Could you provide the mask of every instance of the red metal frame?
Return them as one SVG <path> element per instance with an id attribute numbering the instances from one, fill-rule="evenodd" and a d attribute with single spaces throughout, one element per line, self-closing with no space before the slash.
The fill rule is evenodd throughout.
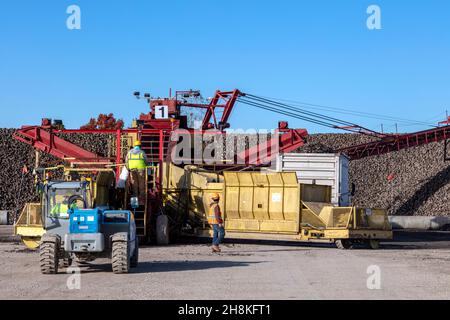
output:
<path id="1" fill-rule="evenodd" d="M 159 136 L 159 175 L 157 181 L 157 182 L 159 185 L 159 190 L 162 190 L 162 185 L 163 171 L 164 151 L 164 132 L 161 130 L 160 129 Z"/>
<path id="2" fill-rule="evenodd" d="M 409 134 L 405 134 L 387 137 L 380 140 L 369 143 L 349 147 L 338 150 L 340 152 L 346 153 L 352 160 L 362 159 L 362 158 L 384 154 L 391 152 L 427 144 L 434 142 L 438 142 L 450 139 L 450 126 L 446 126 Z"/>
<path id="3" fill-rule="evenodd" d="M 339 129 L 351 132 L 362 134 L 379 138 L 385 138 L 394 136 L 396 135 L 386 134 L 367 129 L 363 127 L 356 125 L 353 126 L 335 126 L 336 129 Z"/>
<path id="4" fill-rule="evenodd" d="M 145 123 L 144 126 L 148 128 L 174 130 L 180 127 L 180 121 L 183 117 L 180 113 L 180 108 L 183 107 L 202 108 L 207 109 L 203 120 L 201 129 L 206 130 L 214 128 L 219 130 L 219 122 L 227 123 L 238 97 L 243 94 L 238 90 L 236 89 L 232 91 L 217 91 L 209 104 L 195 103 L 188 102 L 178 97 L 184 93 L 190 94 L 197 91 L 177 91 L 177 95 L 172 98 L 165 98 L 149 99 L 150 113 L 141 115 L 139 119 Z M 168 105 L 169 119 L 155 119 L 155 108 L 161 105 Z M 223 112 L 220 121 L 218 120 L 215 112 L 216 108 L 223 108 Z M 182 129 L 192 129 L 183 124 Z M 210 123 L 212 117 L 214 123 Z M 200 97 L 200 93 L 198 92 L 198 97 Z M 222 100 L 224 103 L 219 104 Z"/>
<path id="5" fill-rule="evenodd" d="M 116 131 L 116 164 L 119 164 L 121 161 L 121 131 L 120 129 Z M 116 182 L 118 181 L 120 174 L 120 167 L 118 166 L 116 166 Z"/>
<path id="6" fill-rule="evenodd" d="M 211 129 L 210 125 L 211 117 L 213 117 L 214 123 L 214 128 L 218 129 L 217 119 L 215 113 L 215 108 L 220 107 L 224 108 L 220 122 L 227 123 L 237 99 L 242 93 L 236 89 L 233 91 L 226 91 L 228 92 L 216 91 L 215 95 L 212 99 L 210 103 L 207 107 L 208 109 L 203 120 L 202 125 L 203 130 Z M 225 102 L 224 106 L 218 104 L 222 98 Z"/>
<path id="7" fill-rule="evenodd" d="M 45 129 L 39 126 L 25 126 L 15 132 L 13 138 L 30 145 L 39 150 L 52 155 L 60 159 L 70 163 L 75 162 L 82 163 L 84 162 L 89 163 L 89 166 L 93 166 L 92 162 L 98 162 L 103 164 L 108 163 L 113 163 L 114 159 L 105 158 L 101 157 L 78 146 L 56 136 L 59 133 L 70 133 L 91 134 L 95 133 L 106 134 L 116 134 L 116 164 L 122 163 L 121 154 L 121 135 L 131 133 L 149 134 L 160 135 L 160 141 L 164 139 L 165 130 L 147 129 L 102 130 L 65 129 L 59 130 L 55 130 L 51 128 Z M 159 157 L 160 167 L 162 171 L 162 163 L 164 158 L 163 151 L 159 147 Z M 119 177 L 121 168 L 118 164 L 115 171 L 117 179 Z M 163 176 L 160 174 L 157 181 L 157 186 L 161 186 L 161 181 L 158 181 Z"/>
<path id="8" fill-rule="evenodd" d="M 441 125 L 450 125 L 450 116 L 447 116 L 447 119 L 444 121 L 439 122 L 438 124 Z"/>
<path id="9" fill-rule="evenodd" d="M 25 126 L 18 130 L 14 134 L 14 138 L 30 145 L 37 149 L 61 159 L 67 160 L 68 162 L 81 161 L 92 162 L 99 161 L 109 161 L 109 159 L 102 158 L 97 155 L 82 148 L 76 145 L 66 141 L 56 136 L 54 130 L 45 130 L 38 126 Z"/>
<path id="10" fill-rule="evenodd" d="M 179 129 L 181 116 L 179 107 L 184 106 L 190 107 L 207 108 L 200 132 L 208 129 L 208 135 L 212 133 L 210 129 L 216 129 L 218 133 L 223 134 L 220 123 L 227 123 L 238 97 L 243 94 L 236 89 L 232 91 L 217 91 L 209 104 L 190 103 L 173 98 L 157 99 L 149 100 L 151 112 L 140 117 L 141 123 L 138 128 L 119 130 L 87 130 L 79 129 L 71 130 L 63 129 L 59 130 L 51 125 L 50 118 L 40 126 L 28 126 L 18 130 L 13 137 L 17 139 L 31 145 L 40 150 L 51 154 L 63 160 L 82 162 L 95 160 L 99 162 L 105 161 L 116 164 L 116 177 L 120 176 L 121 150 L 121 134 L 136 133 L 140 139 L 148 138 L 145 146 L 143 140 L 143 150 L 151 156 L 151 161 L 160 163 L 160 170 L 158 180 L 162 179 L 162 164 L 174 143 L 166 140 L 174 130 Z M 245 151 L 245 154 L 238 155 L 239 159 L 244 159 L 248 163 L 249 159 L 256 158 L 257 164 L 261 164 L 260 153 L 271 160 L 279 152 L 290 152 L 302 146 L 307 133 L 305 129 L 289 129 L 287 123 L 281 123 L 272 139 L 261 145 L 255 146 Z M 103 133 L 116 135 L 116 159 L 106 159 L 87 151 L 56 136 L 57 133 Z M 169 105 L 169 119 L 154 119 L 154 108 L 158 105 Z M 223 108 L 222 116 L 219 123 L 215 112 L 216 108 Z M 196 130 L 185 128 L 194 134 Z M 157 181 L 159 187 L 162 181 Z M 271 149 L 276 145 L 276 150 Z M 212 118 L 214 123 L 210 122 Z"/>
<path id="11" fill-rule="evenodd" d="M 296 150 L 305 144 L 305 139 L 308 134 L 307 129 L 290 129 L 286 128 L 275 129 L 275 133 L 270 140 L 263 144 L 259 144 L 248 149 L 238 155 L 238 159 L 244 159 L 246 164 L 255 165 L 257 166 L 267 164 L 265 162 L 274 160 L 275 157 L 280 153 L 288 153 Z M 266 159 L 260 159 L 263 154 Z M 275 150 L 271 150 L 273 146 L 276 146 Z M 265 160 L 263 163 L 262 160 Z"/>

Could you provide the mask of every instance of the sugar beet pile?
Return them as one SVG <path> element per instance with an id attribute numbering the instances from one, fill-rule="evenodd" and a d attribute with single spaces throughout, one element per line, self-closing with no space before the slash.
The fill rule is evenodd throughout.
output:
<path id="1" fill-rule="evenodd" d="M 34 179 L 31 173 L 35 165 L 35 149 L 27 144 L 18 141 L 12 138 L 15 129 L 0 129 L 0 192 L 0 210 L 7 210 L 13 212 L 19 212 L 26 202 L 38 201 L 33 183 Z M 110 137 L 104 134 L 93 134 L 89 135 L 75 134 L 61 134 L 60 137 L 64 139 L 80 146 L 85 149 L 103 156 L 107 155 L 107 148 Z M 53 166 L 61 163 L 61 161 L 50 155 L 41 153 L 40 157 L 41 165 L 47 167 Z M 24 174 L 21 172 L 25 165 L 29 172 Z"/>
<path id="2" fill-rule="evenodd" d="M 432 143 L 432 144 L 350 162 L 350 182 L 355 183 L 356 189 L 354 200 L 355 205 L 367 207 L 375 207 L 387 209 L 390 215 L 450 215 L 450 164 L 444 161 L 444 150 L 443 143 Z M 0 146 L 1 150 L 0 163 L 0 210 L 15 211 L 23 207 L 26 202 L 37 201 L 33 187 L 33 178 L 31 173 L 22 174 L 22 168 L 26 165 L 31 172 L 35 162 L 35 152 L 33 148 L 12 138 L 13 129 L 0 129 Z M 370 141 L 370 137 L 351 134 L 319 134 L 309 136 L 306 145 L 297 151 L 312 153 L 334 152 L 340 148 Z M 65 134 L 63 138 L 95 153 L 106 156 L 109 137 L 105 135 L 91 135 Z M 49 155 L 41 154 L 41 162 L 42 166 L 49 166 L 59 163 L 57 159 Z"/>
<path id="3" fill-rule="evenodd" d="M 382 208 L 387 209 L 390 215 L 396 215 L 445 216 L 450 215 L 450 163 L 445 161 L 444 143 L 440 142 L 412 148 L 350 162 L 350 183 L 355 183 L 356 189 L 354 204 L 358 206 Z M 306 145 L 298 152 L 332 152 L 340 148 L 370 142 L 373 138 L 365 136 L 352 134 L 319 134 L 310 136 Z"/>

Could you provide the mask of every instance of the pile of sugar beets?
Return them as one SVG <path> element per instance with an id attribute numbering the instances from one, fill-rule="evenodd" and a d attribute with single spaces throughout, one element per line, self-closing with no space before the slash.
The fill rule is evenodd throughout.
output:
<path id="1" fill-rule="evenodd" d="M 356 187 L 356 193 L 353 199 L 355 205 L 359 206 L 381 208 L 387 209 L 390 215 L 450 215 L 450 165 L 444 161 L 444 143 L 432 143 L 432 144 L 350 162 L 350 183 L 354 183 Z M 1 150 L 0 165 L 0 210 L 6 210 L 17 213 L 22 209 L 25 203 L 37 200 L 33 184 L 33 178 L 31 173 L 35 164 L 35 150 L 30 146 L 13 139 L 14 129 L 0 129 L 0 146 Z M 306 145 L 295 152 L 308 153 L 333 153 L 340 148 L 371 141 L 370 137 L 354 134 L 318 134 L 308 136 Z M 62 134 L 61 137 L 90 151 L 107 157 L 108 149 L 108 143 L 112 137 L 106 134 Z M 46 154 L 40 154 L 41 166 L 51 166 L 61 163 L 58 159 Z M 23 173 L 24 166 L 28 168 L 28 173 Z"/>
<path id="2" fill-rule="evenodd" d="M 26 202 L 39 201 L 34 188 L 34 179 L 32 173 L 35 166 L 35 161 L 36 153 L 34 148 L 13 138 L 14 129 L 0 129 L 0 148 L 1 152 L 0 161 L 0 210 L 7 210 L 13 213 L 9 215 L 11 220 L 21 211 Z M 75 144 L 80 146 L 85 149 L 103 156 L 107 156 L 108 148 L 108 141 L 112 138 L 106 134 L 61 134 L 60 137 Z M 49 167 L 61 164 L 61 161 L 54 157 L 44 153 L 40 153 L 40 160 L 41 166 Z M 24 172 L 24 166 L 27 170 Z"/>
<path id="3" fill-rule="evenodd" d="M 388 215 L 450 216 L 450 162 L 445 162 L 445 155 L 444 142 L 439 142 L 372 157 L 350 161 L 350 183 L 354 183 L 356 187 L 356 193 L 353 199 L 355 205 L 360 206 L 388 209 Z M 307 145 L 297 151 L 309 153 L 333 152 L 344 147 L 370 142 L 373 138 L 367 136 L 352 134 L 316 134 L 308 137 Z"/>

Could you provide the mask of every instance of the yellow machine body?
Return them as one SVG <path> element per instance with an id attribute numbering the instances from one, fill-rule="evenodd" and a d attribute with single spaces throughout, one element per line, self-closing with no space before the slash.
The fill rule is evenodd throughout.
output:
<path id="1" fill-rule="evenodd" d="M 45 232 L 42 224 L 42 220 L 41 203 L 27 203 L 23 209 L 17 221 L 14 226 L 14 231 L 15 235 L 19 235 L 22 241 L 27 247 L 31 249 L 35 249 L 39 246 L 39 242 L 41 237 Z"/>
<path id="2" fill-rule="evenodd" d="M 331 204 L 331 187 L 299 184 L 295 172 L 272 173 L 268 172 L 225 172 L 221 175 L 188 166 L 182 168 L 172 165 L 164 166 L 164 196 L 166 208 L 186 215 L 190 221 L 197 221 L 197 235 L 211 235 L 211 230 L 206 221 L 211 195 L 218 192 L 221 196 L 220 203 L 224 217 L 225 226 L 228 236 L 239 238 L 260 239 L 301 240 L 376 239 L 392 239 L 392 230 L 385 210 L 350 207 L 336 207 Z"/>

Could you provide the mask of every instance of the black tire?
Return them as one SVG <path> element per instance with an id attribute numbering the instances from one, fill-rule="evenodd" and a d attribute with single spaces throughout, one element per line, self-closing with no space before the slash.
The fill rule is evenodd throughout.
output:
<path id="1" fill-rule="evenodd" d="M 132 268 L 136 268 L 138 266 L 139 256 L 139 245 L 137 239 L 136 242 L 135 250 L 132 257 L 131 256 L 130 267 Z"/>
<path id="2" fill-rule="evenodd" d="M 158 215 L 156 221 L 156 240 L 158 245 L 167 245 L 170 243 L 170 239 L 169 232 L 170 234 L 169 223 L 169 219 L 167 215 Z"/>
<path id="3" fill-rule="evenodd" d="M 42 274 L 57 274 L 58 272 L 59 261 L 58 248 L 58 243 L 56 240 L 53 242 L 42 242 L 40 246 L 40 268 Z"/>
<path id="4" fill-rule="evenodd" d="M 113 273 L 117 274 L 121 274 L 128 273 L 130 268 L 130 264 L 128 243 L 125 241 L 113 241 L 112 244 L 112 267 Z"/>
<path id="5" fill-rule="evenodd" d="M 353 247 L 353 243 L 348 239 L 338 239 L 340 240 L 336 240 L 335 243 L 338 249 L 347 250 L 352 249 Z"/>
<path id="6" fill-rule="evenodd" d="M 379 240 L 371 239 L 369 241 L 368 239 L 368 244 L 371 249 L 375 250 L 379 249 L 380 245 L 380 244 Z"/>

